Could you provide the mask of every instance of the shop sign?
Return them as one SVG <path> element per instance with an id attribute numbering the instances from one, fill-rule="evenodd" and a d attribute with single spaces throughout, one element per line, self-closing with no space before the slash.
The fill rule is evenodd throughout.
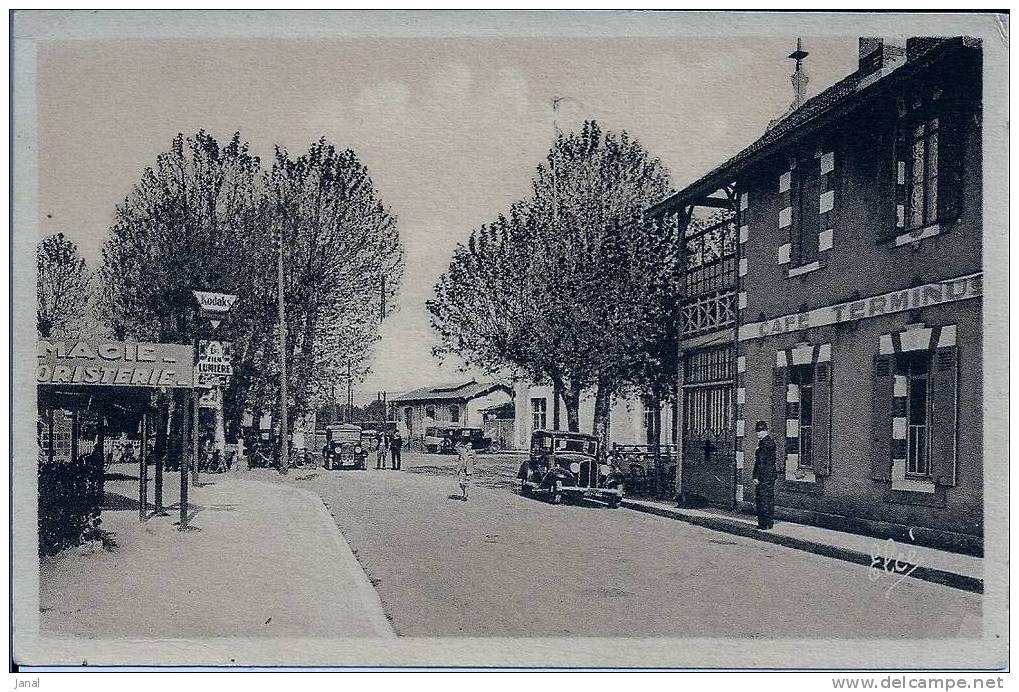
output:
<path id="1" fill-rule="evenodd" d="M 845 322 L 852 322 L 864 319 L 974 298 L 982 296 L 982 272 L 970 275 L 912 288 L 903 289 L 880 295 L 824 307 L 810 311 L 786 315 L 769 320 L 741 325 L 738 334 L 740 342 L 822 326 Z"/>
<path id="2" fill-rule="evenodd" d="M 191 345 L 132 342 L 107 342 L 87 340 L 40 341 L 38 347 L 37 384 L 47 384 L 189 388 L 193 387 L 193 368 L 194 351 Z"/>
<path id="3" fill-rule="evenodd" d="M 221 389 L 213 388 L 201 394 L 199 401 L 199 406 L 202 408 L 209 408 L 216 409 L 220 407 L 221 394 L 220 396 Z"/>
<path id="4" fill-rule="evenodd" d="M 203 376 L 231 377 L 233 373 L 231 361 L 232 357 L 232 343 L 212 340 L 199 340 L 199 356 L 196 368 L 196 373 Z"/>
<path id="5" fill-rule="evenodd" d="M 212 312 L 227 312 L 232 308 L 238 297 L 235 295 L 210 292 L 197 291 L 193 291 L 200 307 L 204 310 Z"/>

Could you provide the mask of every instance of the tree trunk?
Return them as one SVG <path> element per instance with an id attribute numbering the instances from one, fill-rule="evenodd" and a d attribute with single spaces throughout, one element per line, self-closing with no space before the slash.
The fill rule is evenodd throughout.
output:
<path id="1" fill-rule="evenodd" d="M 593 434 L 599 438 L 603 450 L 608 450 L 609 440 L 609 435 L 610 413 L 612 397 L 612 389 L 608 382 L 599 377 L 596 387 L 594 410 Z"/>
<path id="2" fill-rule="evenodd" d="M 561 385 L 557 388 L 562 392 L 563 400 L 565 405 L 567 418 L 567 429 L 571 432 L 580 432 L 579 417 L 579 411 L 581 388 L 579 383 L 571 382 L 569 387 L 565 387 Z"/>

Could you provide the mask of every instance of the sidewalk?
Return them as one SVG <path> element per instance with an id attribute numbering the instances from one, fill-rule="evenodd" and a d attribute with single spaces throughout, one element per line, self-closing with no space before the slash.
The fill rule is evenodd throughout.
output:
<path id="1" fill-rule="evenodd" d="M 40 560 L 40 628 L 49 633 L 92 638 L 164 639 L 169 638 L 250 637 L 388 638 L 395 636 L 376 593 L 320 499 L 313 493 L 281 484 L 266 484 L 237 474 L 202 474 L 203 485 L 191 489 L 193 531 L 180 533 L 174 525 L 179 513 L 173 504 L 178 493 L 178 474 L 167 475 L 164 496 L 170 515 L 138 521 L 137 479 L 107 480 L 107 509 L 102 512 L 103 528 L 115 533 L 116 550 L 108 553 L 96 544 L 70 549 L 57 556 Z"/>
<path id="2" fill-rule="evenodd" d="M 758 530 L 755 517 L 713 508 L 709 509 L 677 508 L 674 503 L 628 498 L 622 502 L 624 507 L 682 521 L 727 533 L 751 538 L 884 570 L 897 577 L 903 575 L 977 593 L 983 593 L 983 558 L 910 544 L 892 543 L 886 540 L 786 521 L 776 521 L 773 529 L 766 531 Z"/>

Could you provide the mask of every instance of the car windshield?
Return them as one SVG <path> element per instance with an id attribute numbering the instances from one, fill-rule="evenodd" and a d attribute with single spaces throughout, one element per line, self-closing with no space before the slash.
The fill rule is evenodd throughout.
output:
<path id="1" fill-rule="evenodd" d="M 555 450 L 561 452 L 574 452 L 594 456 L 597 450 L 597 442 L 583 439 L 560 438 L 555 440 Z"/>

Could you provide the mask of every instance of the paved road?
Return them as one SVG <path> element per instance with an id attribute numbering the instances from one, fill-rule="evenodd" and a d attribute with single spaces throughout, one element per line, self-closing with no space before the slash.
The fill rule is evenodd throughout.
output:
<path id="1" fill-rule="evenodd" d="M 477 483 L 467 504 L 456 500 L 455 458 L 405 453 L 403 472 L 295 470 L 285 480 L 320 494 L 378 592 L 397 633 L 404 636 L 626 636 L 836 638 L 976 636 L 980 623 L 981 596 L 910 579 L 886 594 L 884 586 L 870 582 L 865 567 L 697 527 L 673 520 L 596 504 L 556 506 L 516 494 L 513 476 L 519 463 L 511 456 L 479 455 Z"/>

